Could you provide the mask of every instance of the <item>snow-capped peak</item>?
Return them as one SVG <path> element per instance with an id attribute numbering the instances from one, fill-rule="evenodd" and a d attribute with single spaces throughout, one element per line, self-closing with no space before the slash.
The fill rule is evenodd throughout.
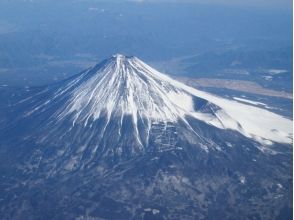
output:
<path id="1" fill-rule="evenodd" d="M 149 66 L 136 57 L 117 54 L 68 81 L 59 88 L 52 99 L 63 99 L 63 106 L 58 109 L 54 115 L 59 121 L 70 117 L 74 124 L 78 123 L 87 126 L 102 117 L 107 119 L 106 125 L 112 119 L 123 122 L 124 117 L 130 116 L 137 134 L 139 134 L 138 121 L 143 121 L 148 130 L 154 122 L 166 123 L 174 123 L 181 121 L 185 123 L 187 127 L 191 128 L 188 118 L 193 118 L 204 122 L 217 128 L 234 130 L 263 144 L 271 144 L 272 142 L 288 143 L 292 143 L 292 121 L 269 111 L 235 101 L 222 98 L 216 96 L 190 87 L 171 78 L 166 75 L 159 72 Z M 51 101 L 47 101 L 43 106 L 47 105 Z"/>
<path id="2" fill-rule="evenodd" d="M 112 58 L 120 60 L 125 59 L 131 59 L 136 57 L 132 56 L 126 56 L 122 54 L 117 53 L 117 54 L 112 55 Z"/>
<path id="3" fill-rule="evenodd" d="M 121 118 L 127 115 L 131 115 L 136 123 L 138 117 L 150 119 L 159 121 L 172 122 L 182 117 L 187 113 L 193 110 L 193 105 L 192 96 L 183 90 L 173 86 L 154 71 L 150 70 L 148 66 L 135 57 L 125 56 L 118 54 L 105 61 L 105 65 L 100 68 L 87 72 L 82 78 L 83 83 L 71 91 L 71 97 L 67 104 L 67 108 L 60 114 L 61 117 L 73 113 L 75 114 L 75 120 L 88 122 L 89 119 L 97 119 L 101 114 L 105 114 L 109 117 L 116 117 Z M 71 83 L 65 87 L 72 87 Z M 69 88 L 63 88 L 66 90 Z"/>

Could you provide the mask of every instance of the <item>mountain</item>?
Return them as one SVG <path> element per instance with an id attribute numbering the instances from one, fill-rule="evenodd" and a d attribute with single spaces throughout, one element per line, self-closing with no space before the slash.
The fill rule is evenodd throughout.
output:
<path id="1" fill-rule="evenodd" d="M 137 58 L 118 54 L 85 71 L 59 83 L 43 88 L 36 88 L 28 97 L 23 97 L 5 109 L 5 118 L 1 119 L 0 140 L 0 160 L 1 181 L 0 215 L 2 219 L 131 219 L 267 219 L 289 217 L 292 210 L 292 121 L 286 118 L 266 110 L 232 100 L 225 99 L 187 86 L 155 70 Z"/>

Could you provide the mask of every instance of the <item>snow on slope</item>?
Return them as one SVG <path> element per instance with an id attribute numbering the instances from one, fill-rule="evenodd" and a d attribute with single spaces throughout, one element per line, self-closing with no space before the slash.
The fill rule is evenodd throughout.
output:
<path id="1" fill-rule="evenodd" d="M 233 97 L 233 99 L 239 101 L 239 102 L 248 103 L 252 105 L 258 106 L 259 105 L 263 106 L 268 107 L 265 103 L 254 101 L 242 98 L 237 97 Z"/>
<path id="2" fill-rule="evenodd" d="M 128 57 L 121 55 L 115 55 L 93 74 L 88 71 L 84 73 L 74 80 L 69 82 L 55 94 L 55 97 L 61 96 L 65 93 L 69 93 L 70 98 L 64 107 L 58 112 L 57 116 L 60 120 L 69 115 L 73 115 L 73 123 L 84 123 L 85 127 L 92 120 L 96 120 L 102 115 L 107 115 L 108 119 L 115 117 L 122 120 L 125 115 L 131 115 L 135 126 L 137 123 L 138 117 L 147 119 L 149 128 L 152 121 L 171 122 L 175 122 L 179 119 L 186 121 L 186 116 L 188 115 L 203 121 L 213 126 L 223 129 L 230 129 L 238 131 L 247 137 L 252 138 L 263 144 L 270 144 L 274 142 L 286 143 L 288 144 L 292 143 L 292 121 L 281 116 L 260 108 L 254 106 L 243 104 L 233 100 L 229 100 L 192 88 L 165 75 L 157 71 L 135 57 Z M 213 114 L 201 111 L 194 104 L 193 98 L 201 98 L 219 107 Z"/>
<path id="3" fill-rule="evenodd" d="M 217 113 L 219 121 L 218 123 L 214 118 L 205 122 L 220 128 L 236 130 L 248 137 L 253 138 L 258 141 L 262 143 L 269 144 L 273 141 L 282 143 L 286 143 L 290 144 L 293 140 L 293 122 L 290 120 L 284 117 L 263 109 L 256 107 L 244 104 L 231 100 L 224 99 L 196 89 L 192 88 L 165 75 L 157 71 L 143 63 L 140 60 L 139 62 L 143 65 L 151 72 L 153 72 L 159 76 L 164 80 L 168 81 L 175 86 L 183 89 L 192 95 L 208 100 L 221 108 Z M 231 119 L 238 123 L 238 127 Z"/>
<path id="4" fill-rule="evenodd" d="M 108 117 L 121 117 L 126 114 L 134 116 L 135 123 L 138 116 L 148 118 L 152 118 L 153 120 L 175 122 L 179 117 L 183 117 L 188 111 L 193 111 L 193 107 L 192 96 L 188 95 L 184 90 L 171 86 L 170 83 L 160 80 L 156 76 L 144 71 L 142 66 L 138 64 L 139 60 L 133 57 L 129 58 L 120 55 L 116 55 L 108 61 L 106 65 L 95 74 L 83 82 L 82 85 L 74 89 L 71 98 L 67 104 L 67 108 L 59 116 L 63 117 L 71 113 L 75 113 L 75 120 L 81 121 L 86 120 L 86 124 L 91 117 L 95 120 L 106 111 Z M 63 88 L 66 90 L 69 88 Z"/>

